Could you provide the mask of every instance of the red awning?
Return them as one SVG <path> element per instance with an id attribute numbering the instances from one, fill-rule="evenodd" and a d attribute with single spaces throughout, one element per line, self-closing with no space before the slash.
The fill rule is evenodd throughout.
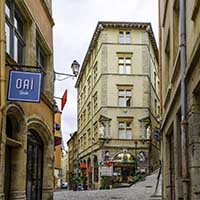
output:
<path id="1" fill-rule="evenodd" d="M 113 162 L 109 161 L 110 162 L 104 162 L 104 166 L 105 164 L 108 168 L 109 167 L 113 166 Z"/>
<path id="2" fill-rule="evenodd" d="M 81 161 L 80 166 L 81 169 L 86 168 L 86 165 L 83 161 L 82 163 Z"/>

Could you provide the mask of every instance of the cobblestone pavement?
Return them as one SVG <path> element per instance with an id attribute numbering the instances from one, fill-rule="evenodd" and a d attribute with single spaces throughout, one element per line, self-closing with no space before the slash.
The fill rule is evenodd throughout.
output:
<path id="1" fill-rule="evenodd" d="M 162 198 L 152 197 L 154 198 L 151 197 L 154 193 L 156 185 L 157 179 L 157 173 L 155 173 L 147 177 L 145 181 L 138 182 L 138 183 L 131 186 L 132 187 L 124 188 L 120 188 L 108 190 L 96 190 L 76 191 L 67 191 L 65 190 L 55 191 L 54 196 L 54 200 L 151 200 L 158 200 Z M 161 184 L 159 184 L 159 193 L 160 192 Z"/>

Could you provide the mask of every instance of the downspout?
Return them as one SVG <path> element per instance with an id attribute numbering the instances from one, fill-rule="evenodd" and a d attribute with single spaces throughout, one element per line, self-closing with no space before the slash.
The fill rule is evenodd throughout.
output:
<path id="1" fill-rule="evenodd" d="M 5 90 L 6 86 L 5 82 L 6 82 L 5 62 L 6 43 L 5 32 L 5 2 L 6 1 L 2 0 L 0 2 L 0 143 L 1 141 L 2 135 L 3 129 L 2 131 L 3 125 L 3 111 L 5 107 L 6 103 L 6 92 Z"/>
<path id="2" fill-rule="evenodd" d="M 6 91 L 5 90 L 6 86 L 5 81 L 6 83 L 6 79 L 5 74 L 6 76 L 5 68 L 5 64 L 6 54 L 5 56 L 6 48 L 5 27 L 5 0 L 0 0 L 0 153 L 0 168 L 2 172 L 4 172 L 4 165 L 2 161 L 3 157 L 2 156 L 2 148 L 3 144 L 2 143 L 3 137 L 5 137 L 5 130 L 3 130 L 4 112 L 4 111 L 6 104 L 6 94 L 5 96 Z M 2 192 L 4 185 L 4 174 L 5 173 L 0 173 L 0 181 L 2 185 L 0 188 L 0 192 Z"/>
<path id="3" fill-rule="evenodd" d="M 187 100 L 186 85 L 185 78 L 186 58 L 186 18 L 185 11 L 186 9 L 185 4 L 185 0 L 180 0 L 180 13 L 179 11 L 180 19 L 180 26 L 179 24 L 180 32 L 179 42 L 180 48 L 180 61 L 181 73 L 180 71 L 181 79 L 181 133 L 182 153 L 182 174 L 183 190 L 183 194 L 184 200 L 188 200 L 189 198 L 189 190 L 188 161 L 188 148 L 187 144 L 188 134 L 187 128 L 188 130 L 187 111 Z"/>
<path id="4" fill-rule="evenodd" d="M 162 108 L 163 103 L 162 86 L 162 34 L 161 19 L 161 14 L 160 12 L 161 8 L 160 4 L 160 0 L 158 0 L 158 24 L 159 28 L 158 26 L 159 30 L 158 32 L 159 38 L 159 77 L 160 85 L 159 90 L 160 96 L 159 94 L 160 100 L 160 113 L 162 117 L 163 110 L 163 106 Z"/>
<path id="5" fill-rule="evenodd" d="M 159 79 L 160 83 L 159 88 L 160 107 L 160 109 L 159 111 L 162 118 L 162 109 L 163 111 L 162 106 L 162 36 L 161 19 L 161 15 L 160 10 L 161 12 L 160 0 L 158 0 L 158 27 L 159 43 Z M 155 195 L 157 194 L 158 186 L 160 181 L 162 170 L 162 165 L 163 159 L 162 161 L 163 155 L 162 157 L 163 149 L 162 151 L 162 146 L 161 144 L 160 152 L 160 163 L 159 172 L 157 177 L 157 181 L 154 194 Z M 164 192 L 163 187 L 163 183 L 162 186 L 162 196 L 163 194 L 163 190 Z M 161 142 L 162 144 L 163 140 L 161 140 Z M 159 126 L 161 127 L 161 123 Z M 161 133 L 161 130 L 160 131 Z"/>

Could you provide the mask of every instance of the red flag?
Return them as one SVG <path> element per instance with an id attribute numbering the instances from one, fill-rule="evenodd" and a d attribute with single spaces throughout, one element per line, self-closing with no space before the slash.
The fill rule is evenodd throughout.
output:
<path id="1" fill-rule="evenodd" d="M 61 102 L 61 110 L 63 110 L 65 105 L 67 101 L 67 91 L 66 89 L 62 97 Z"/>

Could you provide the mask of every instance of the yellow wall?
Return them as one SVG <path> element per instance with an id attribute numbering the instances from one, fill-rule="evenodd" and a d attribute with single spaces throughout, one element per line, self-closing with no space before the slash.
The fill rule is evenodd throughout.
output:
<path id="1" fill-rule="evenodd" d="M 51 20 L 48 16 L 47 11 L 45 11 L 43 5 L 41 4 L 41 0 L 34 0 L 34 4 L 32 0 L 26 0 L 27 4 L 30 8 L 31 11 L 34 16 L 36 24 L 38 25 L 42 33 L 47 41 L 47 42 L 50 46 L 52 50 L 53 48 L 53 43 L 51 42 L 53 38 L 52 34 L 52 30 L 53 22 L 51 17 Z"/>
<path id="2" fill-rule="evenodd" d="M 55 157 L 54 162 L 55 160 L 54 164 L 54 167 L 57 168 L 61 169 L 62 168 L 61 165 L 62 149 L 62 145 L 57 145 L 59 146 L 55 146 L 54 155 L 54 159 Z M 59 124 L 60 128 L 61 126 L 61 114 L 62 114 L 61 112 L 57 112 L 56 114 L 55 112 L 55 123 Z M 55 136 L 62 137 L 61 132 L 61 128 L 59 131 L 55 130 Z"/>

